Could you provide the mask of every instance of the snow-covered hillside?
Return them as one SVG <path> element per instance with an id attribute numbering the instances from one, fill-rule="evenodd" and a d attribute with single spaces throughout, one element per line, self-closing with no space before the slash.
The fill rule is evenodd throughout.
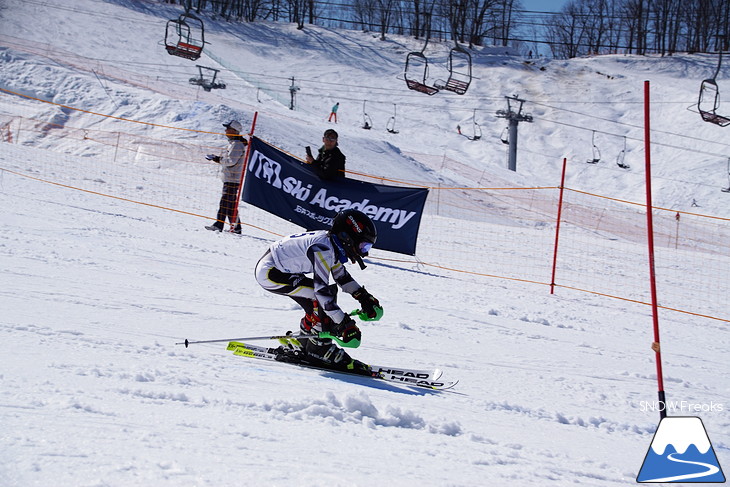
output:
<path id="1" fill-rule="evenodd" d="M 16 143 L 0 142 L 0 308 L 0 425 L 0 484 L 16 486 L 241 485 L 522 485 L 632 485 L 657 427 L 656 381 L 650 308 L 590 294 L 549 293 L 517 282 L 462 275 L 435 274 L 423 267 L 372 260 L 366 270 L 349 269 L 385 306 L 383 321 L 363 324 L 363 345 L 352 354 L 365 362 L 443 368 L 445 378 L 460 380 L 457 388 L 442 393 L 235 357 L 222 344 L 175 346 L 181 340 L 276 334 L 296 327 L 302 314 L 292 302 L 262 291 L 252 277 L 254 265 L 272 239 L 257 235 L 215 235 L 192 216 L 43 183 L 11 172 L 31 173 L 40 164 L 63 179 L 102 155 L 98 146 L 56 136 L 50 131 Z M 175 134 L 175 142 L 220 146 L 219 124 L 237 116 L 247 128 L 258 110 L 257 135 L 296 155 L 319 142 L 331 105 L 340 101 L 338 129 L 349 169 L 386 178 L 436 184 L 474 186 L 485 180 L 512 186 L 557 186 L 563 157 L 569 157 L 567 186 L 628 201 L 644 201 L 643 83 L 651 81 L 654 202 L 660 206 L 728 217 L 727 129 L 702 123 L 693 111 L 700 80 L 712 74 L 717 59 L 707 56 L 642 57 L 612 56 L 564 61 L 526 61 L 504 48 L 485 47 L 474 52 L 475 80 L 465 96 L 443 93 L 429 97 L 407 90 L 401 76 L 406 53 L 423 47 L 418 41 L 394 36 L 381 42 L 375 34 L 279 24 L 228 24 L 206 17 L 206 53 L 199 63 L 220 69 L 228 88 L 207 93 L 188 84 L 196 63 L 167 55 L 161 44 L 165 22 L 181 10 L 138 0 L 76 0 L 67 6 L 33 0 L 5 0 L 0 7 L 0 88 L 89 111 L 153 124 L 125 124 L 125 130 L 139 137 L 168 137 L 168 126 L 212 132 Z M 671 415 L 701 415 L 721 465 L 730 465 L 730 390 L 726 355 L 730 340 L 727 324 L 668 312 L 661 317 L 665 387 L 669 400 L 684 401 Z M 4 94 L 0 93 L 0 122 L 18 116 L 89 129 L 114 131 L 120 122 Z M 514 93 L 525 99 L 535 122 L 520 124 L 518 172 L 507 171 L 505 146 L 499 139 L 506 123 L 494 115 Z M 209 165 L 180 171 L 180 181 L 204 181 L 211 194 L 198 196 L 213 213 L 220 185 Z M 523 248 L 485 248 L 493 261 L 508 266 L 533 259 Z M 596 248 L 584 272 L 600 274 L 614 266 L 617 256 Z M 427 47 L 437 70 L 445 61 L 449 46 L 433 42 Z M 465 170 L 445 172 L 426 162 L 439 157 L 460 162 Z M 603 162 L 588 166 L 594 130 Z M 152 184 L 136 189 L 164 200 L 166 188 Z M 678 274 L 700 275 L 695 261 L 675 266 Z M 298 87 L 295 110 L 288 110 L 291 76 Z M 473 129 L 474 116 L 483 134 L 480 141 L 461 136 Z M 625 140 L 628 171 L 614 164 Z M 114 182 L 135 189 L 136 183 L 119 171 Z M 452 248 L 462 247 L 465 233 L 448 234 Z M 730 72 L 726 67 L 717 80 L 730 92 Z M 495 235 L 509 231 L 503 221 L 488 224 Z M 399 134 L 387 133 L 386 125 L 395 113 Z M 363 103 L 374 129 L 362 130 Z M 161 173 L 177 172 L 161 163 Z M 357 304 L 344 296 L 344 307 Z"/>

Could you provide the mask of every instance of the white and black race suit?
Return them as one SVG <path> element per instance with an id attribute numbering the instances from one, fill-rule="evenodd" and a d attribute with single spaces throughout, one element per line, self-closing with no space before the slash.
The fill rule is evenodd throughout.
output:
<path id="1" fill-rule="evenodd" d="M 337 305 L 337 285 L 345 292 L 351 294 L 361 287 L 351 276 L 342 263 L 341 250 L 337 248 L 326 230 L 321 230 L 292 235 L 273 243 L 256 266 L 256 279 L 263 288 L 271 292 L 289 296 L 299 303 L 307 314 L 312 312 L 312 300 L 317 300 L 320 307 L 334 323 L 341 323 L 347 314 Z M 336 284 L 330 286 L 330 274 Z"/>

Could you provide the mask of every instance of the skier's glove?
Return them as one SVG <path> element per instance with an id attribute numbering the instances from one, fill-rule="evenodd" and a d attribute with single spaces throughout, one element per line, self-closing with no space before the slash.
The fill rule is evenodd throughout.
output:
<path id="1" fill-rule="evenodd" d="M 341 339 L 344 344 L 354 340 L 361 341 L 361 333 L 354 320 L 348 316 L 346 316 L 339 324 L 335 324 L 332 328 L 332 333 Z"/>
<path id="2" fill-rule="evenodd" d="M 208 154 L 207 156 L 206 154 L 206 159 L 209 160 L 219 163 L 220 161 L 220 157 L 217 155 L 212 154 Z"/>
<path id="3" fill-rule="evenodd" d="M 379 313 L 382 317 L 382 309 L 378 300 L 373 296 L 363 287 L 361 287 L 351 295 L 360 303 L 362 310 L 368 318 L 377 319 Z M 376 308 L 379 308 L 380 314 Z"/>

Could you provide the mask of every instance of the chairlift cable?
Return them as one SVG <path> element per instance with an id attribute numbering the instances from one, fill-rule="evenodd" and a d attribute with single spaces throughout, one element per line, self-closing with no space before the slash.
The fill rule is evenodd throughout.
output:
<path id="1" fill-rule="evenodd" d="M 666 143 L 658 142 L 652 139 L 652 145 L 670 148 L 690 152 L 694 154 L 699 154 L 717 157 L 726 157 L 726 154 L 722 154 L 689 148 Z M 581 130 L 592 130 L 592 129 L 564 122 L 561 122 L 544 118 L 538 118 L 538 120 Z M 623 135 L 596 130 L 594 130 L 598 133 L 613 136 L 621 137 Z M 626 136 L 628 139 L 636 141 L 643 142 L 643 138 Z M 697 139 L 706 142 L 714 142 L 709 140 Z M 656 132 L 652 128 L 652 133 Z M 729 144 L 721 144 L 725 146 Z"/>
<path id="2" fill-rule="evenodd" d="M 622 126 L 639 129 L 643 130 L 643 126 L 607 119 L 586 113 L 554 107 L 529 100 L 525 100 L 527 102 L 560 111 L 564 111 L 575 114 L 608 122 Z M 684 134 L 654 129 L 652 127 L 652 134 L 659 134 L 668 135 L 672 137 L 678 137 L 696 141 L 716 144 L 730 147 L 730 143 L 704 139 Z M 564 122 L 560 122 L 555 120 L 551 120 L 543 117 L 538 117 L 540 120 L 585 130 L 595 130 L 584 126 L 579 126 Z M 598 133 L 615 136 L 621 136 L 623 135 L 597 130 Z"/>

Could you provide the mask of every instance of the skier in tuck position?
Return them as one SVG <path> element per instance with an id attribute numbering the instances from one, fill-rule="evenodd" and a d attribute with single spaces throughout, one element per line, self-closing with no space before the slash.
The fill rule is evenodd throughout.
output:
<path id="1" fill-rule="evenodd" d="M 358 301 L 364 314 L 371 320 L 379 319 L 382 313 L 379 301 L 354 280 L 344 266 L 348 259 L 364 268 L 362 257 L 367 256 L 377 237 L 377 231 L 371 219 L 361 211 L 349 209 L 339 212 L 335 217 L 330 230 L 314 231 L 288 236 L 272 244 L 257 264 L 255 274 L 258 282 L 266 291 L 291 297 L 304 309 L 305 315 L 300 321 L 301 334 L 313 335 L 313 338 L 299 340 L 303 359 L 316 365 L 370 375 L 369 365 L 353 359 L 330 338 L 319 338 L 319 332 L 328 332 L 346 344 L 354 340 L 360 341 L 361 333 L 354 320 L 338 306 L 337 299 L 338 286 Z M 330 284 L 330 273 L 336 283 Z M 282 354 L 287 352 L 282 348 Z"/>

